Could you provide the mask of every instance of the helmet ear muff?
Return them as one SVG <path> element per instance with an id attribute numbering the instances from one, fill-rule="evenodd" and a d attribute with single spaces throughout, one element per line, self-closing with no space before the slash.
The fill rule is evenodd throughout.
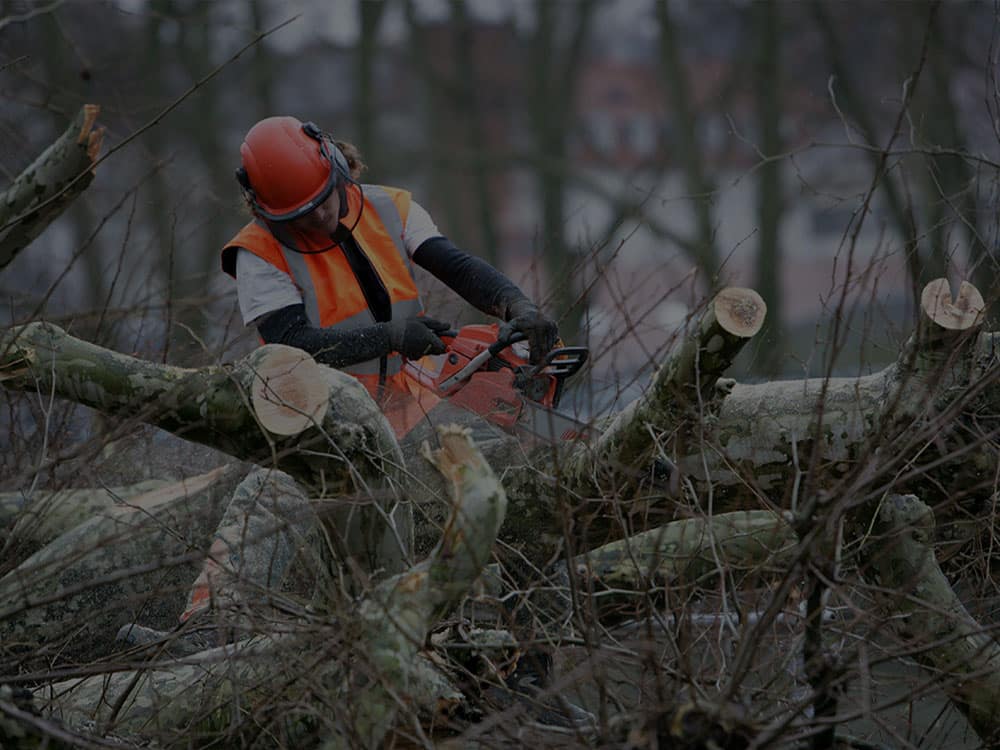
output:
<path id="1" fill-rule="evenodd" d="M 337 176 L 336 188 L 338 192 L 339 202 L 339 219 L 345 218 L 349 210 L 346 188 L 347 183 L 354 181 L 351 175 L 349 163 L 347 159 L 332 137 L 322 132 L 316 124 L 310 121 L 302 124 L 302 129 L 305 134 L 319 142 L 321 152 L 331 164 Z"/>
<path id="2" fill-rule="evenodd" d="M 336 172 L 339 183 L 352 181 L 349 162 L 332 137 L 322 132 L 319 127 L 312 122 L 306 122 L 301 126 L 305 134 L 319 142 L 321 153 L 329 161 Z"/>
<path id="3" fill-rule="evenodd" d="M 235 176 L 242 190 L 244 197 L 254 210 L 258 212 L 262 209 L 257 202 L 256 195 L 250 183 L 248 173 L 244 167 L 240 166 L 235 171 Z"/>

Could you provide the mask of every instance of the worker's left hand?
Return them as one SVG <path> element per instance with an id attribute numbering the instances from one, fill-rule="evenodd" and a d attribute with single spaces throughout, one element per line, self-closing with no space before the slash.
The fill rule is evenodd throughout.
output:
<path id="1" fill-rule="evenodd" d="M 523 333 L 527 338 L 530 348 L 529 364 L 539 364 L 555 345 L 558 339 L 558 328 L 556 322 L 547 316 L 530 300 L 525 299 L 516 301 L 508 308 L 508 321 L 501 327 L 499 340 L 503 341 L 515 332 Z"/>

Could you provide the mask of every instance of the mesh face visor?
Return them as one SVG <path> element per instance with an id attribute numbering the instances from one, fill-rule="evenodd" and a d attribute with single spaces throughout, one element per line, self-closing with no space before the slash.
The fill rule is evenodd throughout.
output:
<path id="1" fill-rule="evenodd" d="M 264 218 L 271 221 L 282 222 L 288 222 L 308 214 L 327 199 L 338 182 L 338 176 L 336 170 L 331 168 L 327 182 L 323 188 L 316 196 L 297 208 L 290 212 L 276 214 L 266 211 L 258 203 L 257 207 L 258 213 Z"/>

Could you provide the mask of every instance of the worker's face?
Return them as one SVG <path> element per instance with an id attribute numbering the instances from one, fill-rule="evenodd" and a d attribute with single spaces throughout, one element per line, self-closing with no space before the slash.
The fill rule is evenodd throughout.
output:
<path id="1" fill-rule="evenodd" d="M 338 190 L 334 189 L 323 203 L 319 204 L 316 208 L 307 214 L 291 222 L 295 229 L 310 231 L 318 231 L 326 233 L 333 233 L 336 229 L 339 221 L 340 209 L 340 203 Z"/>

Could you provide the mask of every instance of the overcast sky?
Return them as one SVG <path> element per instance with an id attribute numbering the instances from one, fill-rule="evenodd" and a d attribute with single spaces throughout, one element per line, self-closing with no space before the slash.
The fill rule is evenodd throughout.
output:
<path id="1" fill-rule="evenodd" d="M 302 17 L 274 37 L 273 44 L 282 47 L 293 48 L 310 38 L 320 37 L 339 44 L 352 44 L 355 40 L 360 28 L 357 0 L 275 0 L 269 21 L 274 22 L 301 13 Z M 596 27 L 610 33 L 627 28 L 634 33 L 650 28 L 650 24 L 642 22 L 649 16 L 651 0 L 609 0 L 603 4 Z M 479 19 L 495 22 L 510 19 L 520 25 L 532 23 L 535 0 L 466 0 L 470 14 Z M 405 19 L 401 2 L 389 2 L 379 33 L 387 40 L 399 39 L 405 32 Z M 450 16 L 450 0 L 417 0 L 419 15 L 426 20 L 443 19 Z"/>

